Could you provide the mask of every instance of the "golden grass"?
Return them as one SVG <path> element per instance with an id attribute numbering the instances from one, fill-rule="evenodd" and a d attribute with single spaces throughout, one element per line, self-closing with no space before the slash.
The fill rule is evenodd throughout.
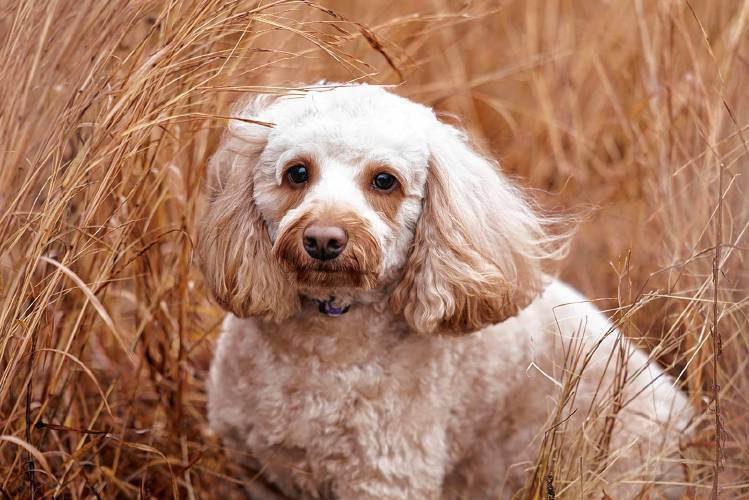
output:
<path id="1" fill-rule="evenodd" d="M 713 491 L 716 444 L 713 387 L 719 385 L 718 485 L 724 498 L 749 497 L 749 360 L 747 238 L 749 219 L 748 171 L 749 3 L 728 1 L 593 1 L 543 0 L 465 3 L 445 0 L 310 3 L 306 1 L 192 1 L 12 0 L 0 4 L 0 426 L 0 497 L 241 497 L 241 478 L 206 427 L 204 381 L 221 312 L 207 300 L 193 257 L 193 238 L 204 166 L 226 121 L 230 102 L 242 92 L 281 92 L 322 78 L 396 85 L 396 91 L 461 117 L 466 127 L 551 210 L 589 210 L 561 274 L 614 316 L 626 335 L 640 339 L 681 380 L 696 408 L 708 417 L 700 432 L 684 443 L 691 494 L 705 498 Z M 590 472 L 566 462 L 564 446 L 580 437 L 547 438 L 521 497 L 548 498 L 594 494 L 595 457 L 589 457 Z M 722 352 L 715 353 L 713 327 L 719 327 Z"/>

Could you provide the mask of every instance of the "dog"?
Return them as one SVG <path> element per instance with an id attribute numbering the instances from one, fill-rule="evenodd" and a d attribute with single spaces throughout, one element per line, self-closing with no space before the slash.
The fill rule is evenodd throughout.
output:
<path id="1" fill-rule="evenodd" d="M 601 481 L 596 494 L 626 498 L 660 482 L 679 482 L 672 460 L 690 413 L 687 398 L 667 375 L 618 333 L 607 318 L 574 289 L 548 274 L 548 263 L 562 256 L 565 245 L 495 163 L 478 153 L 463 131 L 440 121 L 433 110 L 376 86 L 328 84 L 300 95 L 260 96 L 241 103 L 208 167 L 207 204 L 200 223 L 198 249 L 207 287 L 227 312 L 207 383 L 209 424 L 237 460 L 254 468 L 281 495 L 291 498 L 392 499 L 509 498 L 526 484 L 542 445 L 552 434 L 577 430 L 582 439 L 558 456 L 577 472 L 577 452 L 589 445 L 609 456 L 595 476 Z M 607 441 L 584 442 L 598 425 L 610 425 Z M 574 348 L 585 370 L 571 366 Z M 569 491 L 592 487 L 590 478 Z"/>

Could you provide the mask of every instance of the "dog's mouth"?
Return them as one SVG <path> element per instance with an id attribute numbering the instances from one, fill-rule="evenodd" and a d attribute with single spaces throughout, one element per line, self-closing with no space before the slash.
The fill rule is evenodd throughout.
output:
<path id="1" fill-rule="evenodd" d="M 293 275 L 293 279 L 298 285 L 311 287 L 326 288 L 354 288 L 371 289 L 376 287 L 378 282 L 378 276 L 376 272 L 370 272 L 357 269 L 329 269 L 318 267 L 311 268 L 303 267 L 294 267 L 282 266 Z"/>
<path id="2" fill-rule="evenodd" d="M 339 218 L 338 222 L 348 233 L 348 243 L 342 253 L 333 259 L 319 260 L 310 256 L 304 247 L 302 235 L 304 228 L 312 217 L 312 214 L 302 217 L 279 234 L 273 246 L 273 253 L 282 268 L 298 286 L 316 288 L 347 288 L 370 289 L 378 287 L 379 267 L 381 260 L 381 249 L 377 239 L 372 233 L 366 223 L 352 213 Z"/>

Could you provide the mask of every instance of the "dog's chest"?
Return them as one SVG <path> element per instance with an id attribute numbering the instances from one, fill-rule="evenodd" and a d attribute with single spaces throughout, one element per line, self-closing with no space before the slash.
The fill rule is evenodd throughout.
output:
<path id="1" fill-rule="evenodd" d="M 442 356 L 421 350 L 422 357 L 407 351 L 416 347 L 403 344 L 399 352 L 375 356 L 363 362 L 341 366 L 330 366 L 313 357 L 303 360 L 270 354 L 261 342 L 254 349 L 252 371 L 245 374 L 252 384 L 243 391 L 249 398 L 246 416 L 249 424 L 245 442 L 252 452 L 266 467 L 281 468 L 275 475 L 293 475 L 297 484 L 309 482 L 311 488 L 319 489 L 321 485 L 354 469 L 363 461 L 377 461 L 383 452 L 399 454 L 398 450 L 421 446 L 419 440 L 435 439 L 428 434 L 445 429 L 446 405 L 438 399 L 451 391 L 433 390 L 447 383 Z"/>
<path id="2" fill-rule="evenodd" d="M 339 485 L 365 471 L 377 471 L 376 475 L 406 482 L 412 475 L 437 473 L 443 465 L 434 463 L 424 455 L 449 445 L 447 434 L 462 396 L 469 388 L 465 378 L 456 376 L 462 361 L 463 343 L 454 343 L 451 339 L 403 337 L 361 329 L 355 334 L 324 335 L 308 330 L 262 332 L 250 321 L 227 322 L 214 359 L 209 390 L 209 413 L 212 428 L 259 462 L 265 476 L 295 498 L 305 493 L 324 498 Z"/>
<path id="3" fill-rule="evenodd" d="M 348 448 L 365 439 L 372 422 L 384 423 L 390 416 L 403 413 L 400 393 L 409 389 L 401 382 L 396 382 L 387 368 L 374 361 L 364 365 L 341 368 L 323 368 L 313 361 L 302 367 L 292 361 L 277 360 L 275 366 L 257 375 L 258 394 L 254 409 L 248 417 L 253 421 L 253 446 L 259 448 L 274 448 L 276 452 L 290 451 L 296 457 L 299 450 L 307 450 L 311 453 L 331 456 L 339 454 L 348 455 Z"/>

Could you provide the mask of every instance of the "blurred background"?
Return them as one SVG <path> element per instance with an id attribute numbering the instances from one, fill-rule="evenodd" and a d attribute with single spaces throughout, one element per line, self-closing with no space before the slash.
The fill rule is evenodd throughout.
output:
<path id="1" fill-rule="evenodd" d="M 568 215 L 578 227 L 570 254 L 559 274 L 587 295 L 675 376 L 705 420 L 698 433 L 683 442 L 690 496 L 709 497 L 717 466 L 722 498 L 749 498 L 749 335 L 748 324 L 749 134 L 749 3 L 741 1 L 673 0 L 384 1 L 201 1 L 7 0 L 0 2 L 0 494 L 5 497 L 241 497 L 243 480 L 206 426 L 204 381 L 222 312 L 207 299 L 192 251 L 205 165 L 231 113 L 231 103 L 242 94 L 300 92 L 321 79 L 386 85 L 397 93 L 429 105 L 471 132 L 481 150 L 499 159 L 502 166 L 547 212 Z M 540 478 L 553 471 L 562 497 L 577 497 L 563 488 L 579 473 L 564 465 L 563 448 L 544 450 L 518 498 L 548 498 Z"/>

